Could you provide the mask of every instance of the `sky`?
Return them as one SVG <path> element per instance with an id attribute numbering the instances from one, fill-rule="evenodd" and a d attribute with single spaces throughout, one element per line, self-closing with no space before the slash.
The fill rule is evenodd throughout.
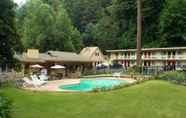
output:
<path id="1" fill-rule="evenodd" d="M 26 0 L 15 0 L 13 1 L 19 5 L 23 4 Z"/>

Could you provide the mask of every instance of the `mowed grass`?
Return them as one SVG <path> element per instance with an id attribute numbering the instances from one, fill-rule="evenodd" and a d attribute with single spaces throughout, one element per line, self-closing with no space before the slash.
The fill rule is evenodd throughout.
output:
<path id="1" fill-rule="evenodd" d="M 1 92 L 10 98 L 13 102 L 13 115 L 12 113 L 13 118 L 186 118 L 186 87 L 182 86 L 175 85 L 168 82 L 162 81 L 158 81 L 152 80 L 154 81 L 149 81 L 138 85 L 109 92 L 95 93 L 60 93 L 38 92 L 33 92 L 12 88 L 7 88 L 1 89 Z"/>

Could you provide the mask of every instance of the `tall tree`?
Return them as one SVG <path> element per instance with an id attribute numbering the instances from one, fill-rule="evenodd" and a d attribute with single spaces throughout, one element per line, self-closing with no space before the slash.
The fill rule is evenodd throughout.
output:
<path id="1" fill-rule="evenodd" d="M 103 10 L 101 16 L 96 25 L 96 26 L 100 26 L 97 28 L 97 33 L 95 34 L 106 34 L 108 33 L 110 35 L 103 35 L 91 36 L 94 38 L 90 38 L 94 45 L 94 43 L 98 45 L 99 41 L 98 40 L 104 41 L 106 42 L 102 45 L 101 46 L 103 50 L 108 49 L 113 48 L 111 49 L 126 48 L 136 48 L 136 39 L 137 25 L 136 21 L 137 17 L 137 0 L 113 0 L 113 1 L 112 5 L 108 7 Z M 155 47 L 159 46 L 159 43 L 155 43 L 153 42 L 158 42 L 160 38 L 158 34 L 159 28 L 157 24 L 159 23 L 159 18 L 162 10 L 164 6 L 164 0 L 142 0 L 143 4 L 143 8 L 142 10 L 143 14 L 144 14 L 142 19 L 143 23 L 143 28 L 142 39 L 140 40 L 144 43 L 142 43 L 142 47 Z M 109 46 L 109 48 L 104 48 L 108 46 L 109 45 L 107 45 L 108 40 L 114 44 L 113 46 Z M 89 31 L 95 32 L 95 30 L 94 29 L 90 30 L 89 28 Z M 91 35 L 94 33 L 88 33 Z"/>
<path id="2" fill-rule="evenodd" d="M 138 68 L 140 65 L 141 67 L 141 43 L 142 29 L 142 1 L 141 0 L 137 0 L 137 36 L 136 40 L 137 44 L 136 43 L 137 47 L 136 45 L 137 51 L 137 62 L 136 60 Z"/>
<path id="3" fill-rule="evenodd" d="M 0 3 L 0 48 L 0 63 L 2 66 L 6 64 L 12 65 L 14 63 L 14 59 L 13 58 L 14 52 L 20 43 L 18 34 L 17 33 L 15 25 L 15 5 L 12 0 L 1 0 Z"/>

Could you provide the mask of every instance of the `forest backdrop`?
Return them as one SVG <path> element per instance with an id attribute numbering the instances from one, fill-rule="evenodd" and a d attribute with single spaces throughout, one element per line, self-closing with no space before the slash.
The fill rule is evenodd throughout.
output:
<path id="1" fill-rule="evenodd" d="M 103 51 L 107 49 L 136 48 L 136 16 L 137 12 L 136 0 L 29 0 L 24 4 L 20 6 L 14 4 L 12 0 L 0 0 L 0 46 L 3 48 L 0 48 L 0 63 L 8 62 L 6 61 L 13 59 L 13 53 L 16 51 L 22 51 L 28 48 L 38 48 L 42 52 L 49 50 L 74 51 L 79 52 L 84 46 L 99 46 Z M 142 0 L 143 27 L 142 42 L 142 47 L 169 47 L 186 46 L 186 0 Z"/>
<path id="2" fill-rule="evenodd" d="M 78 51 L 84 46 L 99 46 L 103 50 L 110 49 L 131 48 L 135 48 L 136 44 L 136 8 L 136 0 L 29 0 L 24 5 L 16 9 L 17 17 L 17 27 L 22 41 L 25 48 L 29 48 L 33 47 L 38 48 L 42 51 L 51 50 L 57 50 Z M 143 0 L 143 26 L 142 43 L 142 47 L 158 47 L 181 46 L 186 46 L 186 0 Z"/>

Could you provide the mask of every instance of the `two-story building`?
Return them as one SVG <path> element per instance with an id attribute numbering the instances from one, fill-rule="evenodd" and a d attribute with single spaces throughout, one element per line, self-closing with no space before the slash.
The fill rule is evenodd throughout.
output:
<path id="1" fill-rule="evenodd" d="M 171 65 L 172 66 L 181 66 L 186 65 L 186 47 L 173 47 L 171 48 L 143 48 L 142 51 L 142 66 L 150 67 L 153 66 L 162 66 L 162 67 Z M 125 67 L 130 67 L 136 65 L 136 49 L 123 49 L 119 50 L 106 50 L 106 51 L 108 54 L 110 60 L 112 61 L 116 61 L 121 64 Z"/>

